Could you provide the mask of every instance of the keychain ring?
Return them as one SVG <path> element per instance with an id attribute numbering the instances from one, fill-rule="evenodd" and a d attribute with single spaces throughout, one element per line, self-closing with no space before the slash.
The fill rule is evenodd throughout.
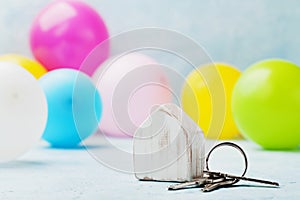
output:
<path id="1" fill-rule="evenodd" d="M 247 157 L 243 149 L 239 146 L 238 145 L 231 142 L 222 142 L 224 143 L 220 143 L 213 147 L 209 152 L 206 158 L 206 170 L 209 171 L 208 161 L 209 161 L 210 156 L 213 151 L 219 147 L 224 146 L 229 146 L 234 148 L 240 152 L 243 156 L 245 165 L 245 167 L 244 171 L 241 176 L 242 177 L 246 174 L 248 167 L 248 162 Z"/>

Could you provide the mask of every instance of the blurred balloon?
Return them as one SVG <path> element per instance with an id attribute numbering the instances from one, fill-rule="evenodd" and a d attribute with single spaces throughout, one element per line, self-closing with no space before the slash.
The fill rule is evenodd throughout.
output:
<path id="1" fill-rule="evenodd" d="M 247 69 L 242 75 L 238 81 L 234 89 L 232 99 L 232 105 L 233 115 L 236 122 L 243 135 L 252 140 L 266 149 L 292 149 L 297 147 L 300 143 L 300 128 L 299 124 L 300 116 L 300 68 L 296 65 L 288 61 L 276 59 L 269 60 L 265 60 L 254 64 Z"/>
<path id="2" fill-rule="evenodd" d="M 240 71 L 233 67 L 229 65 L 220 63 L 212 63 L 200 67 L 195 70 L 188 76 L 185 84 L 182 91 L 182 105 L 185 112 L 192 117 L 197 124 L 201 127 L 204 132 L 206 137 L 210 139 L 236 139 L 240 137 L 239 132 L 233 120 L 231 109 L 231 97 L 233 88 L 236 82 L 240 75 Z M 224 90 L 226 97 L 226 106 L 224 110 L 218 110 L 213 103 L 212 99 L 214 94 L 218 90 Z M 219 123 L 223 123 L 221 132 L 217 130 L 219 126 L 212 123 L 213 118 L 223 118 L 225 115 L 225 120 L 219 120 Z M 217 80 L 221 78 L 223 86 L 218 84 L 217 85 Z M 211 73 L 216 70 L 220 73 Z M 222 102 L 222 97 L 218 100 Z"/>
<path id="3" fill-rule="evenodd" d="M 38 78 L 45 74 L 47 71 L 41 64 L 33 60 L 21 55 L 13 54 L 8 54 L 0 56 L 0 61 L 6 61 L 14 63 L 21 66 L 31 73 L 34 77 Z"/>
<path id="4" fill-rule="evenodd" d="M 88 76 L 76 70 L 68 69 L 58 69 L 48 73 L 39 79 L 41 85 L 45 92 L 48 101 L 49 113 L 46 129 L 42 137 L 54 147 L 65 148 L 71 148 L 75 147 L 83 140 L 96 131 L 101 114 L 102 106 L 99 94 L 97 90 Z"/>
<path id="5" fill-rule="evenodd" d="M 38 14 L 32 25 L 30 35 L 30 43 L 32 51 L 36 59 L 42 63 L 48 70 L 58 69 L 63 67 L 79 69 L 83 61 L 93 48 L 100 43 L 108 38 L 108 32 L 103 20 L 96 11 L 86 4 L 79 1 L 64 0 L 62 1 L 55 1 L 49 5 Z M 103 50 L 103 52 L 92 62 L 88 68 L 84 68 L 81 70 L 91 76 L 98 66 L 108 57 L 109 49 L 108 45 Z"/>
<path id="6" fill-rule="evenodd" d="M 103 104 L 103 117 L 100 123 L 100 130 L 106 134 L 111 136 L 124 137 L 131 137 L 135 131 L 150 113 L 153 106 L 164 103 L 170 102 L 172 98 L 172 94 L 169 87 L 167 78 L 161 66 L 148 56 L 138 53 L 129 53 L 131 54 L 122 55 L 112 58 L 104 63 L 96 72 L 93 76 L 93 80 L 102 96 Z"/>
<path id="7" fill-rule="evenodd" d="M 27 71 L 22 67 L 13 63 L 7 62 L 0 62 L 0 91 L 1 95 L 0 102 L 0 125 L 1 129 L 0 134 L 0 162 L 11 161 L 27 151 L 37 143 L 41 137 L 46 125 L 47 117 L 47 104 L 45 95 L 34 76 Z"/>

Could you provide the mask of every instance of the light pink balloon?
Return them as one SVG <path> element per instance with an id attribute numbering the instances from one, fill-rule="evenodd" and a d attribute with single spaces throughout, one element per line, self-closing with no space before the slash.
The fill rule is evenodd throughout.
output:
<path id="1" fill-rule="evenodd" d="M 116 57 L 105 62 L 95 73 L 92 78 L 98 89 L 102 98 L 103 108 L 103 113 L 100 125 L 100 130 L 107 135 L 121 137 L 132 136 L 135 131 L 148 116 L 155 105 L 171 102 L 172 96 L 167 77 L 162 67 L 157 64 L 153 59 L 145 55 L 138 53 L 131 53 L 118 58 Z"/>
<path id="2" fill-rule="evenodd" d="M 49 70 L 60 68 L 68 68 L 79 69 L 83 61 L 93 48 L 108 38 L 108 32 L 103 20 L 95 10 L 83 2 L 67 0 L 60 0 L 52 3 L 42 10 L 35 19 L 32 25 L 30 35 L 30 41 L 31 49 L 35 58 L 45 66 Z M 108 44 L 107 46 L 94 62 L 89 63 L 89 67 L 86 67 L 80 70 L 91 76 L 98 66 L 108 57 L 109 49 Z"/>

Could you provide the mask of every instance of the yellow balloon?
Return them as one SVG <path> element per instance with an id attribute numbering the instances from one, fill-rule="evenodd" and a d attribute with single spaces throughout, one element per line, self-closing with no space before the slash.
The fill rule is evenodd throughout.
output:
<path id="1" fill-rule="evenodd" d="M 30 59 L 24 56 L 15 54 L 8 54 L 0 56 L 0 61 L 2 61 L 11 62 L 21 66 L 31 73 L 32 75 L 38 79 L 40 77 L 46 73 L 47 71 L 43 66 L 36 61 Z"/>
<path id="2" fill-rule="evenodd" d="M 242 73 L 235 68 L 229 65 L 220 63 L 212 63 L 200 67 L 193 71 L 188 77 L 182 91 L 182 105 L 184 110 L 202 129 L 206 137 L 210 139 L 218 139 L 222 140 L 227 139 L 237 139 L 241 137 L 233 119 L 231 108 L 231 98 L 233 89 L 236 82 Z M 223 91 L 223 95 L 216 96 L 217 93 L 221 91 Z"/>

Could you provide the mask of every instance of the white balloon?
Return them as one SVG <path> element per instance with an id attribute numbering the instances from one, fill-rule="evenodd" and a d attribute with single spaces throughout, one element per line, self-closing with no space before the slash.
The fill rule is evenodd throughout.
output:
<path id="1" fill-rule="evenodd" d="M 34 76 L 22 67 L 12 63 L 4 62 L 0 62 L 0 162 L 7 162 L 15 159 L 33 147 L 40 139 L 46 126 L 48 113 L 47 103 L 45 95 Z"/>

